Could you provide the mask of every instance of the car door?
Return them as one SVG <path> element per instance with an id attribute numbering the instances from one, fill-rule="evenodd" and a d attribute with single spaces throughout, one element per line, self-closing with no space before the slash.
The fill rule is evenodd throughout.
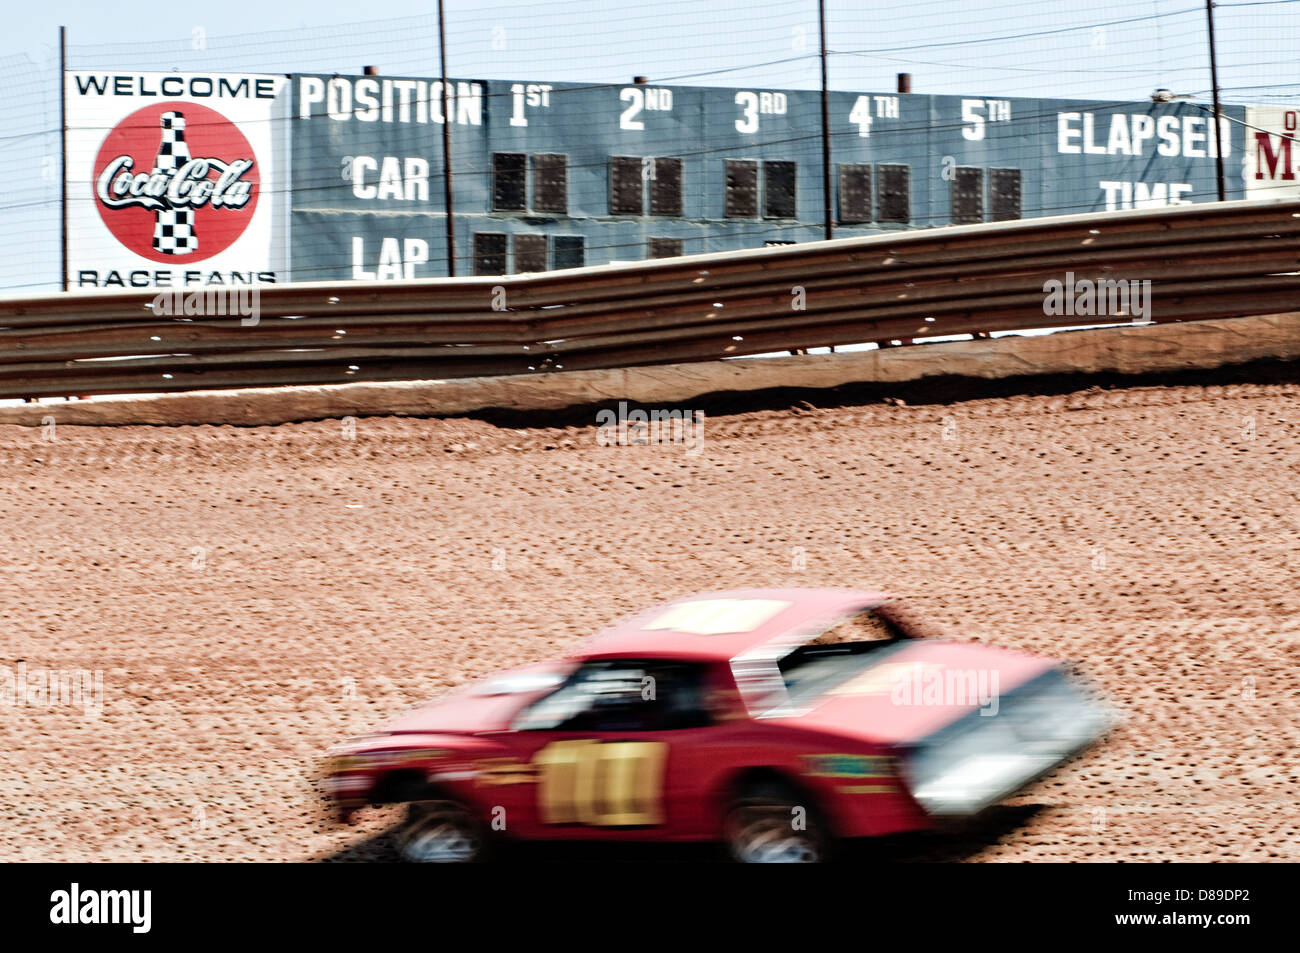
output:
<path id="1" fill-rule="evenodd" d="M 699 772 L 710 727 L 704 699 L 704 666 L 676 661 L 603 660 L 584 663 L 559 690 L 523 710 L 511 730 L 496 738 L 512 753 L 500 766 L 500 814 L 505 829 L 529 838 L 616 839 L 647 839 L 689 836 L 699 824 L 699 808 L 693 804 L 690 778 Z"/>

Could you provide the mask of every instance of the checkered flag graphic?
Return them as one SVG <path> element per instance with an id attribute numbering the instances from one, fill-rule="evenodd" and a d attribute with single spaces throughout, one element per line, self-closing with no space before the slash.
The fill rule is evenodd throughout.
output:
<path id="1" fill-rule="evenodd" d="M 153 248 L 161 253 L 174 255 L 185 254 L 198 250 L 198 240 L 194 228 L 194 211 L 190 209 L 163 209 L 157 210 L 153 240 Z M 166 174 L 174 172 L 191 159 L 184 132 L 186 122 L 182 112 L 166 112 L 161 115 L 162 137 L 153 172 Z"/>

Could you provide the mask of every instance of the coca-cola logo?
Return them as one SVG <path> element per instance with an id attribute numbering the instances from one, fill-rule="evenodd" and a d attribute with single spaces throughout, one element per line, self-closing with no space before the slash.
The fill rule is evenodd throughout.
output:
<path id="1" fill-rule="evenodd" d="M 253 216 L 259 194 L 259 168 L 251 146 L 235 124 L 211 108 L 193 102 L 169 101 L 144 107 L 122 120 L 105 138 L 94 164 L 93 188 L 95 204 L 106 226 L 125 247 L 146 258 L 161 263 L 186 263 L 202 261 L 228 248 L 245 230 Z"/>

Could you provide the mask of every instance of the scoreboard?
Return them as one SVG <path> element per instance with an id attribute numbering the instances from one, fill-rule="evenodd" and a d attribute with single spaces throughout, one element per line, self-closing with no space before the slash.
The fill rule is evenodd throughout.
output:
<path id="1" fill-rule="evenodd" d="M 456 274 L 499 275 L 823 239 L 822 96 L 814 90 L 464 80 L 312 74 L 125 74 L 67 73 L 70 284 L 74 286 L 124 286 L 436 277 L 447 274 L 444 130 L 450 135 Z M 1216 150 L 1221 142 L 1227 199 L 1297 195 L 1296 110 L 1282 106 L 1225 106 L 1217 140 L 1210 108 L 1193 102 L 1118 102 L 835 91 L 829 94 L 831 203 L 836 237 L 1033 217 L 1214 201 L 1217 196 Z"/>
<path id="2" fill-rule="evenodd" d="M 498 81 L 448 81 L 412 78 L 300 75 L 293 78 L 291 271 L 295 280 L 445 275 L 442 123 L 450 120 L 458 273 L 499 274 L 815 240 L 824 237 L 820 92 L 815 91 L 638 85 L 614 86 Z M 891 230 L 1214 200 L 1217 196 L 1214 134 L 1210 110 L 1191 103 L 1121 103 L 838 92 L 829 97 L 833 215 L 837 237 Z M 1242 108 L 1225 110 L 1221 131 L 1230 197 L 1243 197 L 1240 152 Z"/>

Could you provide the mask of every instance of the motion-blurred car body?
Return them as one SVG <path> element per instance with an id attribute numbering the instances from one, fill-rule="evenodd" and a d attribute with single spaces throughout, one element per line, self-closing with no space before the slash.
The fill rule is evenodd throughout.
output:
<path id="1" fill-rule="evenodd" d="M 528 840 L 726 840 L 737 860 L 750 861 L 819 861 L 839 838 L 874 836 L 931 827 L 937 818 L 971 815 L 1015 792 L 1096 740 L 1110 723 L 1109 710 L 1070 679 L 1059 662 L 991 646 L 926 638 L 909 625 L 906 612 L 886 594 L 850 590 L 776 589 L 721 592 L 690 597 L 642 612 L 594 636 L 567 658 L 511 670 L 469 685 L 331 753 L 323 784 L 343 819 L 366 804 L 410 802 L 399 840 L 404 857 L 417 862 L 477 860 L 497 834 Z"/>

